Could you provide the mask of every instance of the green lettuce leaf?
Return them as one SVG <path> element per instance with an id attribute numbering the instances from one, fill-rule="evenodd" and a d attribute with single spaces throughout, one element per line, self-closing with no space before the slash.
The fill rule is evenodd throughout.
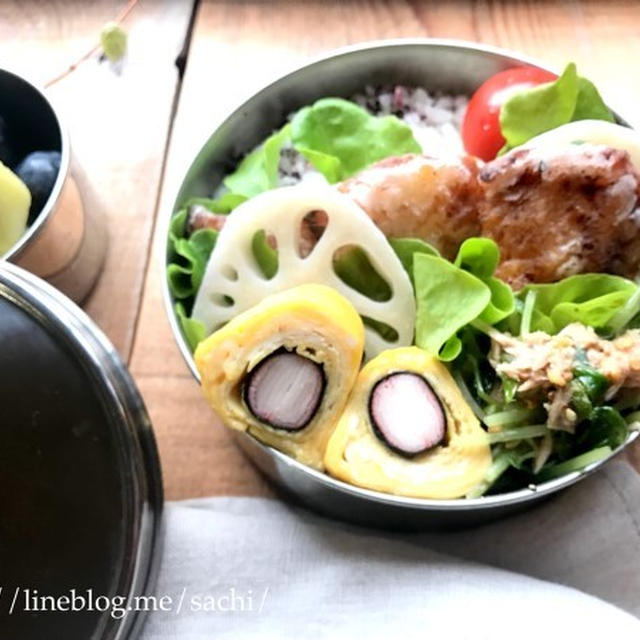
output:
<path id="1" fill-rule="evenodd" d="M 176 299 L 185 299 L 195 295 L 202 281 L 207 262 L 214 247 L 218 234 L 216 230 L 206 228 L 197 230 L 188 238 L 175 238 L 173 242 L 173 249 L 176 256 L 167 268 L 167 275 L 170 291 Z"/>
<path id="2" fill-rule="evenodd" d="M 519 299 L 524 300 L 529 291 L 535 291 L 536 295 L 531 322 L 531 331 L 540 330 L 553 334 L 573 322 L 578 322 L 596 329 L 605 329 L 636 291 L 637 287 L 633 282 L 622 277 L 605 274 L 581 274 L 566 278 L 556 283 L 531 285 L 524 287 L 518 294 Z"/>
<path id="3" fill-rule="evenodd" d="M 505 283 L 492 275 L 499 262 L 499 249 L 496 243 L 491 239 L 478 237 L 465 240 L 460 247 L 454 264 L 474 275 L 488 287 L 491 297 L 486 307 L 479 316 L 480 320 L 492 325 L 497 323 L 511 315 L 515 308 L 515 299 L 512 289 Z"/>
<path id="4" fill-rule="evenodd" d="M 615 122 L 615 118 L 603 100 L 594 84 L 586 78 L 578 77 L 578 94 L 575 109 L 571 121 L 590 119 L 603 120 L 611 122 Z"/>
<path id="5" fill-rule="evenodd" d="M 260 230 L 254 234 L 251 245 L 252 253 L 258 267 L 261 271 L 266 279 L 270 279 L 275 276 L 278 270 L 278 254 L 276 250 L 269 245 L 264 231 Z"/>
<path id="6" fill-rule="evenodd" d="M 499 119 L 502 134 L 506 141 L 506 147 L 511 148 L 523 144 L 530 139 L 544 132 L 557 127 L 570 121 L 575 110 L 579 88 L 575 63 L 570 63 L 556 81 L 543 84 L 517 92 L 505 101 L 500 110 Z"/>
<path id="7" fill-rule="evenodd" d="M 442 258 L 425 254 L 413 254 L 413 265 L 416 299 L 417 305 L 415 339 L 416 345 L 446 360 L 454 359 L 460 352 L 461 344 L 456 335 L 457 331 L 477 318 L 487 306 L 491 298 L 491 293 L 487 285 L 473 275 Z"/>
<path id="8" fill-rule="evenodd" d="M 333 155 L 309 148 L 299 147 L 297 149 L 309 162 L 313 167 L 323 175 L 330 184 L 332 184 L 340 181 L 342 177 L 342 166 L 339 158 Z"/>
<path id="9" fill-rule="evenodd" d="M 187 316 L 184 307 L 181 303 L 176 303 L 174 307 L 175 314 L 178 319 L 182 332 L 192 352 L 196 349 L 197 345 L 205 338 L 205 329 L 203 324 L 198 321 Z"/>
<path id="10" fill-rule="evenodd" d="M 509 285 L 496 277 L 490 277 L 483 280 L 490 290 L 491 296 L 490 301 L 479 317 L 483 321 L 491 325 L 495 325 L 511 315 L 515 309 L 515 297 L 513 291 Z"/>
<path id="11" fill-rule="evenodd" d="M 366 110 L 351 102 L 340 98 L 324 98 L 298 111 L 291 121 L 291 138 L 294 147 L 307 158 L 312 165 L 326 177 L 329 182 L 335 182 L 348 177 L 376 161 L 390 156 L 421 152 L 421 147 L 414 138 L 410 128 L 395 116 L 372 117 Z"/>
<path id="12" fill-rule="evenodd" d="M 495 270 L 499 261 L 499 249 L 496 243 L 488 238 L 476 237 L 465 240 L 459 248 L 454 264 L 459 267 L 473 274 L 482 279 L 491 277 Z"/>
<path id="13" fill-rule="evenodd" d="M 279 157 L 282 147 L 290 138 L 290 126 L 286 125 L 282 129 L 274 133 L 266 139 L 262 145 L 244 157 L 235 171 L 223 180 L 223 184 L 233 194 L 249 198 L 277 186 Z"/>
<path id="14" fill-rule="evenodd" d="M 500 108 L 499 121 L 502 134 L 506 141 L 499 155 L 514 147 L 524 144 L 533 137 L 572 121 L 587 119 L 597 119 L 615 122 L 613 115 L 604 102 L 596 88 L 590 81 L 577 75 L 575 63 L 569 63 L 557 80 L 519 91 L 510 96 Z"/>
<path id="15" fill-rule="evenodd" d="M 440 257 L 439 252 L 429 244 L 417 238 L 389 238 L 388 241 L 408 274 L 413 285 L 414 280 L 413 269 L 414 255 L 419 253 Z"/>
<path id="16" fill-rule="evenodd" d="M 635 292 L 627 299 L 625 303 L 615 314 L 608 323 L 608 327 L 615 335 L 628 328 L 638 328 L 640 325 L 640 286 L 637 286 Z"/>
<path id="17" fill-rule="evenodd" d="M 387 281 L 375 270 L 365 252 L 360 247 L 354 246 L 341 251 L 339 256 L 334 261 L 334 270 L 337 276 L 350 287 L 370 298 L 377 301 L 385 301 L 390 299 L 393 293 Z"/>

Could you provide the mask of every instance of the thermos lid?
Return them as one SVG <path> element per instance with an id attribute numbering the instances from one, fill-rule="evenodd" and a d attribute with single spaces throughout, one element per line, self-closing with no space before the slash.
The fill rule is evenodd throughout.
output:
<path id="1" fill-rule="evenodd" d="M 135 597 L 151 591 L 159 558 L 162 491 L 160 467 L 150 422 L 141 398 L 117 353 L 88 317 L 70 301 L 41 280 L 10 264 L 0 262 L 0 588 L 0 635 L 7 638 L 126 639 L 135 637 L 143 618 Z"/>

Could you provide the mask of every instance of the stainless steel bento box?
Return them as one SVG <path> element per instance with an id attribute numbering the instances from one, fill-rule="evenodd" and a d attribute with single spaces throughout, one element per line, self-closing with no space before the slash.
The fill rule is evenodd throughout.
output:
<path id="1" fill-rule="evenodd" d="M 283 123 L 288 114 L 322 97 L 331 96 L 350 97 L 368 85 L 400 84 L 425 87 L 429 91 L 470 94 L 486 79 L 500 70 L 520 65 L 540 66 L 535 61 L 495 48 L 454 41 L 418 39 L 372 42 L 334 52 L 279 79 L 258 92 L 227 117 L 206 142 L 188 170 L 176 198 L 173 211 L 165 211 L 165 232 L 174 209 L 191 196 L 210 196 L 237 159 L 252 149 Z M 446 528 L 475 525 L 521 510 L 582 479 L 602 466 L 606 461 L 600 461 L 558 479 L 510 493 L 474 499 L 446 500 L 413 499 L 366 490 L 347 484 L 307 467 L 242 433 L 234 432 L 241 447 L 257 466 L 277 484 L 309 506 L 342 519 L 385 528 Z M 164 297 L 171 327 L 178 346 L 194 377 L 199 378 L 191 353 L 178 325 L 167 283 L 164 278 Z M 621 449 L 635 439 L 639 433 L 633 432 Z"/>
<path id="2" fill-rule="evenodd" d="M 82 176 L 79 167 L 73 166 L 69 138 L 59 115 L 44 93 L 23 78 L 7 70 L 0 69 L 0 113 L 9 112 L 19 124 L 21 132 L 28 138 L 27 151 L 42 149 L 59 151 L 61 155 L 60 168 L 55 183 L 46 203 L 22 236 L 2 257 L 45 279 L 76 302 L 82 301 L 91 290 L 99 274 L 104 261 L 107 243 L 106 224 L 97 212 L 85 207 L 82 196 Z"/>

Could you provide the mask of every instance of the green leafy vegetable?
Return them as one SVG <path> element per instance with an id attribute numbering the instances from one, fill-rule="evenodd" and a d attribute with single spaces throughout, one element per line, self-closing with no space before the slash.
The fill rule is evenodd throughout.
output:
<path id="1" fill-rule="evenodd" d="M 174 309 L 184 336 L 192 352 L 194 351 L 200 341 L 201 342 L 205 337 L 205 330 L 204 325 L 198 321 L 187 316 L 184 307 L 181 303 L 176 303 Z"/>
<path id="2" fill-rule="evenodd" d="M 410 239 L 390 240 L 392 245 L 407 270 L 412 265 L 412 281 L 414 285 L 417 303 L 416 326 L 416 344 L 439 355 L 440 359 L 447 361 L 454 359 L 459 355 L 462 347 L 460 339 L 456 334 L 459 329 L 473 321 L 489 325 L 497 323 L 513 313 L 515 306 L 514 294 L 509 286 L 492 275 L 499 261 L 499 250 L 495 242 L 486 238 L 469 238 L 461 245 L 454 264 L 434 254 L 435 250 L 425 243 L 417 243 Z"/>
<path id="3" fill-rule="evenodd" d="M 578 93 L 578 78 L 575 64 L 570 63 L 556 81 L 543 84 L 517 92 L 505 101 L 500 110 L 499 119 L 502 134 L 506 141 L 507 148 L 518 146 L 539 134 L 569 122 L 575 110 Z"/>
<path id="4" fill-rule="evenodd" d="M 391 298 L 392 292 L 388 283 L 374 268 L 366 254 L 360 247 L 352 246 L 341 251 L 339 256 L 335 258 L 333 263 L 335 274 L 349 286 L 370 298 L 377 301 L 385 301 Z"/>
<path id="5" fill-rule="evenodd" d="M 471 273 L 483 281 L 489 289 L 491 296 L 489 303 L 478 318 L 491 325 L 496 324 L 513 313 L 515 306 L 514 294 L 511 288 L 505 283 L 492 275 L 499 261 L 499 248 L 493 240 L 486 238 L 470 238 L 462 242 L 455 261 L 455 265 Z"/>
<path id="6" fill-rule="evenodd" d="M 294 147 L 319 171 L 332 183 L 348 177 L 376 161 L 390 156 L 421 152 L 421 147 L 414 138 L 410 128 L 395 116 L 376 117 L 352 102 L 338 98 L 324 98 L 298 111 L 291 121 L 291 136 Z"/>
<path id="7" fill-rule="evenodd" d="M 175 240 L 184 236 L 187 214 L 187 209 L 185 207 L 179 211 L 171 218 L 169 226 L 169 239 L 172 247 Z"/>
<path id="8" fill-rule="evenodd" d="M 483 496 L 489 489 L 498 490 L 497 484 L 500 479 L 507 470 L 522 469 L 524 464 L 534 456 L 534 452 L 528 447 L 524 446 L 518 446 L 514 448 L 507 448 L 502 445 L 498 445 L 492 450 L 493 460 L 483 480 L 467 494 L 466 498 L 473 498 Z M 509 491 L 509 486 L 504 489 Z"/>
<path id="9" fill-rule="evenodd" d="M 501 132 L 506 141 L 501 153 L 520 145 L 540 134 L 572 121 L 587 119 L 596 119 L 614 122 L 614 117 L 603 101 L 595 86 L 588 80 L 577 75 L 575 64 L 570 62 L 556 81 L 521 90 L 509 97 L 501 107 L 499 117 Z"/>
<path id="10" fill-rule="evenodd" d="M 188 239 L 183 237 L 184 233 L 187 214 L 187 209 L 181 209 L 171 220 L 169 228 L 170 262 L 167 268 L 167 277 L 170 290 L 173 296 L 180 300 L 185 300 L 195 295 L 203 277 L 205 267 L 216 240 L 218 232 L 212 229 L 202 229 L 195 232 Z"/>
<path id="11" fill-rule="evenodd" d="M 212 213 L 223 214 L 229 213 L 237 206 L 246 200 L 248 197 L 233 193 L 226 193 L 215 199 L 200 197 L 196 197 L 190 198 L 183 204 L 181 208 L 187 208 L 194 205 L 198 205 L 203 207 Z"/>
<path id="12" fill-rule="evenodd" d="M 413 284 L 413 274 L 414 254 L 418 254 L 423 253 L 428 255 L 439 256 L 439 252 L 429 244 L 417 238 L 389 238 L 388 241 L 407 272 Z"/>
<path id="13" fill-rule="evenodd" d="M 194 296 L 200 285 L 208 259 L 215 244 L 218 232 L 212 229 L 199 229 L 188 238 L 176 238 L 173 243 L 173 248 L 177 257 L 181 258 L 180 262 L 176 260 L 167 266 L 167 275 L 170 289 L 175 298 L 182 299 Z"/>
<path id="14" fill-rule="evenodd" d="M 544 467 L 539 473 L 537 477 L 538 482 L 542 482 L 563 476 L 576 471 L 580 471 L 588 465 L 606 458 L 612 453 L 612 449 L 608 446 L 604 446 L 592 450 L 560 463 L 552 464 Z"/>
<path id="15" fill-rule="evenodd" d="M 611 122 L 615 122 L 613 115 L 602 99 L 597 89 L 593 83 L 587 79 L 582 77 L 578 77 L 578 94 L 575 109 L 572 116 L 571 121 L 575 121 L 588 119 L 603 120 Z"/>
<path id="16" fill-rule="evenodd" d="M 506 442 L 544 436 L 548 431 L 548 427 L 544 424 L 534 425 L 520 426 L 488 434 L 489 443 L 493 444 L 501 442 Z"/>
<path id="17" fill-rule="evenodd" d="M 578 445 L 584 450 L 588 450 L 605 445 L 614 449 L 623 444 L 627 437 L 629 430 L 627 422 L 616 409 L 610 406 L 599 406 L 594 409 L 590 417 L 588 424 L 584 425 L 578 437 Z"/>
<path id="18" fill-rule="evenodd" d="M 243 158 L 235 171 L 223 180 L 223 184 L 236 196 L 252 197 L 277 186 L 279 157 L 282 146 L 290 139 L 290 127 L 287 125 L 280 130 L 268 137 L 262 145 Z"/>
<path id="19" fill-rule="evenodd" d="M 602 402 L 605 393 L 608 386 L 608 382 L 605 376 L 598 371 L 586 364 L 581 364 L 574 368 L 573 373 L 573 377 L 569 385 L 569 389 L 571 396 L 571 406 L 575 411 L 580 420 L 590 419 L 594 407 Z"/>
<path id="20" fill-rule="evenodd" d="M 454 365 L 460 372 L 468 387 L 472 387 L 477 398 L 491 407 L 494 402 L 489 394 L 492 385 L 495 379 L 495 372 L 487 361 L 488 343 L 485 336 L 476 331 L 472 326 L 468 325 L 459 332 L 459 337 L 461 344 L 461 349 L 458 357 Z"/>
<path id="21" fill-rule="evenodd" d="M 617 334 L 626 328 L 631 328 L 639 326 L 634 322 L 640 319 L 640 286 L 637 286 L 635 291 L 626 301 L 623 307 L 620 308 L 608 322 L 608 328 L 615 334 Z"/>
<path id="22" fill-rule="evenodd" d="M 269 245 L 265 232 L 261 230 L 254 234 L 251 245 L 252 253 L 258 267 L 261 271 L 266 279 L 270 279 L 274 277 L 278 270 L 278 251 Z"/>
<path id="23" fill-rule="evenodd" d="M 477 237 L 465 240 L 459 248 L 454 264 L 459 267 L 474 274 L 481 279 L 485 279 L 491 277 L 499 261 L 499 249 L 496 243 L 492 240 L 488 238 Z"/>
<path id="24" fill-rule="evenodd" d="M 517 404 L 513 407 L 502 408 L 499 410 L 486 415 L 484 422 L 489 429 L 497 430 L 501 430 L 511 426 L 520 426 L 527 421 L 530 422 L 536 415 L 536 410 L 521 406 Z"/>
<path id="25" fill-rule="evenodd" d="M 491 293 L 488 287 L 479 279 L 442 258 L 425 254 L 413 254 L 413 268 L 417 306 L 415 344 L 446 360 L 451 360 L 459 354 L 462 346 L 455 333 L 480 315 L 490 301 Z"/>
<path id="26" fill-rule="evenodd" d="M 525 300 L 529 292 L 535 291 L 536 295 L 531 317 L 531 331 L 541 330 L 551 334 L 556 333 L 572 322 L 578 322 L 596 329 L 605 329 L 636 291 L 637 287 L 633 282 L 622 277 L 605 274 L 581 274 L 566 278 L 556 283 L 531 285 L 525 287 L 517 294 L 521 300 Z"/>
<path id="27" fill-rule="evenodd" d="M 247 198 L 243 196 L 229 193 L 215 199 L 196 197 L 188 199 L 184 204 L 182 209 L 172 217 L 169 228 L 169 239 L 171 254 L 166 273 L 170 291 L 174 297 L 185 302 L 196 294 L 202 280 L 207 262 L 217 239 L 218 231 L 209 228 L 196 230 L 189 237 L 185 237 L 185 228 L 189 207 L 196 205 L 202 206 L 214 213 L 223 214 L 229 212 Z"/>
<path id="28" fill-rule="evenodd" d="M 343 169 L 339 158 L 335 156 L 321 151 L 308 148 L 301 147 L 297 149 L 309 162 L 313 167 L 323 175 L 330 184 L 334 184 L 342 179 Z"/>
<path id="29" fill-rule="evenodd" d="M 524 336 L 531 332 L 531 322 L 533 311 L 535 305 L 537 294 L 536 290 L 531 290 L 526 293 L 522 307 L 520 326 L 520 335 Z"/>
<path id="30" fill-rule="evenodd" d="M 391 343 L 395 342 L 399 337 L 398 333 L 394 328 L 387 324 L 362 315 L 363 324 L 371 328 L 379 334 L 382 338 Z"/>

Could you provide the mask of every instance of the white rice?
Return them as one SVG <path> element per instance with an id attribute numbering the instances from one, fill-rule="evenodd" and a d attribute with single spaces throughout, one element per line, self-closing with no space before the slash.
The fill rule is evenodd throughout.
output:
<path id="1" fill-rule="evenodd" d="M 463 95 L 454 96 L 439 94 L 431 94 L 422 88 L 411 88 L 400 86 L 392 88 L 376 88 L 368 85 L 363 93 L 355 95 L 352 100 L 375 115 L 395 115 L 405 122 L 412 130 L 414 137 L 426 155 L 441 157 L 456 156 L 463 152 L 459 129 L 469 99 Z M 279 166 L 279 177 L 278 186 L 286 186 L 309 181 L 324 181 L 323 177 L 288 143 L 282 150 Z"/>

